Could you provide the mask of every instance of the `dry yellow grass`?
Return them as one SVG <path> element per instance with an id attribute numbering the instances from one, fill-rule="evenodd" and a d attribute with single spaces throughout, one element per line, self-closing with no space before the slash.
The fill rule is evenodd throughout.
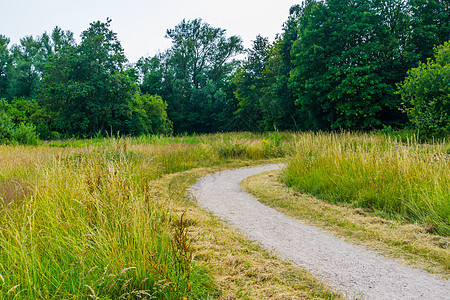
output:
<path id="1" fill-rule="evenodd" d="M 425 227 L 414 224 L 406 224 L 396 221 L 384 219 L 373 214 L 369 209 L 354 209 L 343 206 L 330 204 L 322 200 L 299 193 L 281 183 L 278 179 L 279 171 L 273 171 L 248 178 L 242 184 L 244 189 L 254 195 L 262 202 L 290 216 L 304 220 L 309 224 L 317 226 L 331 233 L 355 243 L 364 245 L 387 256 L 394 258 L 402 263 L 423 269 L 448 279 L 450 272 L 450 238 L 429 234 Z"/>

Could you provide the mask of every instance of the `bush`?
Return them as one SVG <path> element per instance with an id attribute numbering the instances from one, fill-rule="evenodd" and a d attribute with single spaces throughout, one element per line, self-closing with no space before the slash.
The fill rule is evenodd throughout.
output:
<path id="1" fill-rule="evenodd" d="M 30 124 L 20 123 L 15 129 L 13 132 L 12 137 L 13 140 L 20 144 L 33 145 L 37 145 L 39 141 L 39 137 L 37 133 L 36 132 L 36 128 L 34 125 Z"/>
<path id="2" fill-rule="evenodd" d="M 9 116 L 3 112 L 0 112 L 0 143 L 2 144 L 9 143 L 11 140 L 13 134 L 14 128 L 14 124 Z"/>
<path id="3" fill-rule="evenodd" d="M 130 104 L 132 114 L 131 118 L 127 121 L 129 133 L 133 135 L 150 134 L 168 134 L 172 133 L 172 124 L 167 115 L 166 108 L 167 110 L 167 104 L 159 95 L 142 95 L 136 94 L 133 98 Z"/>
<path id="4" fill-rule="evenodd" d="M 34 125 L 30 124 L 21 123 L 17 126 L 15 125 L 10 116 L 3 112 L 0 112 L 0 144 L 21 144 L 34 145 L 38 144 L 39 140 L 39 136 L 36 132 L 36 128 Z"/>
<path id="5" fill-rule="evenodd" d="M 406 104 L 412 106 L 407 109 L 408 115 L 411 121 L 419 130 L 421 135 L 427 138 L 441 138 L 450 135 L 450 43 L 446 42 L 445 44 L 436 48 L 435 60 L 430 60 L 425 64 L 420 64 L 419 68 L 414 68 L 410 70 L 404 82 L 399 86 L 401 95 Z"/>

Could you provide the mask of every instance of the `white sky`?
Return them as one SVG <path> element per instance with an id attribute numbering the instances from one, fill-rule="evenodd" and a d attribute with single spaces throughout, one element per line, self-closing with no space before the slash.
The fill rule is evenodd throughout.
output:
<path id="1" fill-rule="evenodd" d="M 166 30 L 175 26 L 184 18 L 188 19 L 201 18 L 214 27 L 220 27 L 227 30 L 227 36 L 238 35 L 243 38 L 245 48 L 250 47 L 257 34 L 273 39 L 277 33 L 281 33 L 283 22 L 287 20 L 290 6 L 302 2 L 291 0 L 195 0 L 186 1 L 178 0 L 129 0 L 123 1 L 111 0 L 0 0 L 0 33 L 12 39 L 10 45 L 19 43 L 20 38 L 29 35 L 38 36 L 46 30 L 49 34 L 56 25 L 65 30 L 71 30 L 79 43 L 81 32 L 89 27 L 89 23 L 99 20 L 105 22 L 107 17 L 112 18 L 111 29 L 116 32 L 130 62 L 135 62 L 142 56 L 150 56 L 170 48 L 170 41 L 164 38 Z"/>

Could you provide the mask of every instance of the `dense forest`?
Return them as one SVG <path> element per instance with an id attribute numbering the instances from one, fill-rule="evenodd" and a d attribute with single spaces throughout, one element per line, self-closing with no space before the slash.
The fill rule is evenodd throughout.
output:
<path id="1" fill-rule="evenodd" d="M 11 45 L 8 37 L 0 34 L 0 142 L 34 143 L 39 139 L 117 135 L 200 133 L 235 131 L 296 130 L 357 130 L 368 131 L 381 129 L 416 128 L 426 137 L 444 137 L 450 135 L 450 23 L 449 0 L 344 0 L 307 0 L 302 4 L 291 7 L 281 33 L 271 43 L 267 37 L 256 36 L 250 49 L 244 49 L 240 36 L 227 36 L 225 29 L 215 27 L 199 19 L 182 21 L 173 28 L 167 30 L 166 37 L 173 43 L 169 50 L 151 57 L 142 57 L 135 64 L 128 61 L 117 35 L 110 28 L 111 20 L 93 22 L 81 35 L 81 42 L 77 44 L 72 32 L 56 27 L 51 33 L 24 37 L 18 45 Z"/>

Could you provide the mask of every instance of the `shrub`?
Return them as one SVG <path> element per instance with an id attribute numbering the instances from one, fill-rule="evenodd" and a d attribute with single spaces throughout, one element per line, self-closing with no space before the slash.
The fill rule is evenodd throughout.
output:
<path id="1" fill-rule="evenodd" d="M 18 143 L 20 144 L 33 145 L 37 145 L 39 141 L 39 137 L 37 133 L 36 132 L 36 128 L 34 125 L 30 124 L 20 123 L 15 129 L 12 134 L 12 139 Z"/>
<path id="2" fill-rule="evenodd" d="M 36 132 L 36 128 L 34 125 L 30 124 L 21 123 L 17 126 L 15 125 L 10 116 L 3 112 L 0 112 L 0 144 L 21 144 L 34 145 L 38 144 L 39 140 L 39 136 Z"/>
<path id="3" fill-rule="evenodd" d="M 436 48 L 435 60 L 428 60 L 428 62 L 410 70 L 405 80 L 399 87 L 402 98 L 407 104 L 412 105 L 407 110 L 410 119 L 424 137 L 429 138 L 435 137 L 440 138 L 450 135 L 450 43 L 446 42 L 445 44 Z"/>
<path id="4" fill-rule="evenodd" d="M 172 133 L 172 124 L 167 115 L 166 108 L 167 110 L 167 104 L 159 95 L 141 95 L 135 94 L 130 105 L 132 112 L 132 117 L 127 121 L 130 133 L 133 135 L 146 134 L 168 134 Z"/>
<path id="5" fill-rule="evenodd" d="M 14 124 L 9 116 L 3 112 L 0 112 L 0 142 L 1 144 L 10 143 L 13 134 L 14 128 Z"/>

